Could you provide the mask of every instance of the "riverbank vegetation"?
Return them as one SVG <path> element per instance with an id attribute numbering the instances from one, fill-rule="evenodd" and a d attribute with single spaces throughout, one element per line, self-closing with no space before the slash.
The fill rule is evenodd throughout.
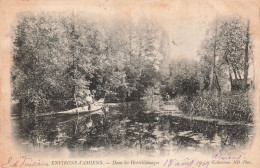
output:
<path id="1" fill-rule="evenodd" d="M 252 65 L 253 58 L 252 53 L 252 43 L 249 26 L 249 22 L 234 18 L 217 19 L 212 23 L 198 53 L 199 61 L 184 58 L 172 59 L 169 51 L 170 39 L 164 29 L 153 22 L 142 19 L 135 21 L 118 19 L 99 22 L 83 16 L 79 17 L 75 15 L 67 17 L 59 16 L 50 16 L 46 14 L 32 15 L 27 14 L 20 17 L 14 30 L 13 39 L 14 47 L 13 51 L 12 82 L 12 98 L 17 101 L 22 116 L 28 116 L 53 111 L 59 111 L 85 105 L 86 93 L 91 92 L 98 99 L 104 97 L 111 102 L 138 101 L 144 97 L 157 95 L 163 98 L 168 95 L 175 100 L 177 106 L 185 113 L 191 115 L 209 116 L 233 121 L 252 121 L 252 106 L 249 100 L 251 100 L 248 90 L 253 89 L 253 84 L 248 77 L 249 65 Z"/>
<path id="2" fill-rule="evenodd" d="M 210 93 L 204 94 L 199 94 L 190 98 L 187 96 L 179 96 L 175 98 L 175 102 L 179 109 L 183 112 L 188 115 L 198 116 L 210 118 L 223 119 L 228 121 L 243 122 L 249 123 L 253 122 L 253 110 L 252 112 L 253 106 L 252 100 L 252 96 L 248 93 L 242 93 L 244 92 L 236 93 L 227 93 L 218 95 Z"/>

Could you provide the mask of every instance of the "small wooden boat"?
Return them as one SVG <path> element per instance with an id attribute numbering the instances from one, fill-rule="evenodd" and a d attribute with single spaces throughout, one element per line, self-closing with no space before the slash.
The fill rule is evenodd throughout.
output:
<path id="1" fill-rule="evenodd" d="M 101 110 L 104 103 L 104 98 L 102 98 L 96 102 L 92 104 L 91 103 L 91 107 L 90 111 L 89 108 L 88 110 L 89 106 L 86 106 L 73 109 L 65 111 L 58 112 L 55 114 L 73 115 L 80 114 L 84 114 L 93 112 Z"/>
<path id="2" fill-rule="evenodd" d="M 38 115 L 37 117 L 41 117 L 53 115 L 73 115 L 82 114 L 86 114 L 94 112 L 101 110 L 104 103 L 104 98 L 101 98 L 101 99 L 92 104 L 91 103 L 91 108 L 89 111 L 88 106 L 80 107 L 65 111 L 57 112 L 46 113 Z"/>

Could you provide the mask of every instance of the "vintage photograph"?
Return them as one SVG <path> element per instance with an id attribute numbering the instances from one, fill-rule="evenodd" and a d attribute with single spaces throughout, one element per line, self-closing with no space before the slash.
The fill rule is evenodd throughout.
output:
<path id="1" fill-rule="evenodd" d="M 28 151 L 45 151 L 51 149 L 61 150 L 66 149 L 76 153 L 81 151 L 85 154 L 108 154 L 119 151 L 126 153 L 136 152 L 150 155 L 167 154 L 171 151 L 189 150 L 204 152 L 229 152 L 233 150 L 240 150 L 250 143 L 254 134 L 254 119 L 252 95 L 254 91 L 253 43 L 250 28 L 250 20 L 245 20 L 238 17 L 218 17 L 209 23 L 204 36 L 201 40 L 194 58 L 187 58 L 180 56 L 176 58 L 171 57 L 172 49 L 185 46 L 189 51 L 189 45 L 168 35 L 164 28 L 153 22 L 151 18 L 145 18 L 122 20 L 115 18 L 102 22 L 96 22 L 87 15 L 74 13 L 65 16 L 60 13 L 53 14 L 39 13 L 35 14 L 26 13 L 20 15 L 13 36 L 13 63 L 11 72 L 12 88 L 12 111 L 13 133 L 21 147 Z"/>
<path id="2" fill-rule="evenodd" d="M 4 2 L 0 0 L 0 57 L 0 168 L 11 168 L 74 167 L 82 168 L 87 167 L 163 167 L 172 168 L 183 167 L 187 168 L 254 167 L 259 166 L 259 106 L 259 10 L 255 0 L 239 1 L 193 0 L 195 1 L 178 0 L 126 1 L 122 0 L 90 1 L 8 1 Z"/>

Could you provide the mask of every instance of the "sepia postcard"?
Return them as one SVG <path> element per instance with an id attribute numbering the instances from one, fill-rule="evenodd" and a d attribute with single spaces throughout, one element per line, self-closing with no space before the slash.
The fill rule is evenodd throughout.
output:
<path id="1" fill-rule="evenodd" d="M 0 0 L 0 168 L 118 168 L 260 168 L 260 111 L 259 107 L 260 99 L 260 69 L 259 48 L 260 44 L 259 17 L 259 0 L 90 0 Z"/>

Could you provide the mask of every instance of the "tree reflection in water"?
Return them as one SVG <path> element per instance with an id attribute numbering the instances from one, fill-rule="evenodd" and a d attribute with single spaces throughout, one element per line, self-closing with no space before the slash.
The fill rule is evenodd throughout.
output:
<path id="1" fill-rule="evenodd" d="M 59 149 L 66 148 L 72 151 L 81 151 L 90 152 L 112 150 L 110 151 L 123 150 L 133 150 L 141 152 L 148 152 L 152 151 L 161 153 L 165 152 L 183 150 L 203 151 L 205 150 L 215 152 L 240 149 L 239 147 L 248 144 L 251 140 L 253 128 L 245 125 L 231 125 L 233 124 L 219 125 L 217 122 L 185 119 L 181 117 L 167 115 L 163 115 L 155 109 L 150 109 L 142 103 L 138 102 L 122 103 L 115 106 L 111 106 L 106 116 L 101 112 L 88 115 L 79 116 L 47 117 L 29 120 L 23 119 L 17 119 L 14 123 L 14 133 L 20 143 L 28 150 L 36 151 L 40 149 L 45 150 L 51 148 Z"/>

